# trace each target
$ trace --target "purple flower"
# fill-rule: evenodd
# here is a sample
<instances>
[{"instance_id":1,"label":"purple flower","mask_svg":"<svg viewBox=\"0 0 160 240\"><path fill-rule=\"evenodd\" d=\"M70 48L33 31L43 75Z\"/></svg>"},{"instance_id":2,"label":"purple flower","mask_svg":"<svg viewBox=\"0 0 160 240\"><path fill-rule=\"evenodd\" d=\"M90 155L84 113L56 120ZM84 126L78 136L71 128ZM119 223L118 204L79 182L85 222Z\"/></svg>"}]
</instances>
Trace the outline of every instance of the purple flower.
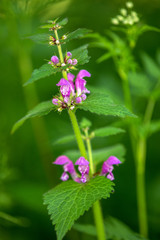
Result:
<instances>
[{"instance_id":1,"label":"purple flower","mask_svg":"<svg viewBox=\"0 0 160 240\"><path fill-rule=\"evenodd\" d=\"M86 93L90 93L90 91L85 88L86 82L87 81L82 78L85 77L90 77L91 75L88 71L84 70L80 70L80 72L79 72L75 81L75 84L78 97L82 95L80 94L84 94L83 97L85 94Z\"/></svg>"},{"instance_id":2,"label":"purple flower","mask_svg":"<svg viewBox=\"0 0 160 240\"><path fill-rule=\"evenodd\" d=\"M67 57L72 57L72 53L71 52L67 52Z\"/></svg>"},{"instance_id":3,"label":"purple flower","mask_svg":"<svg viewBox=\"0 0 160 240\"><path fill-rule=\"evenodd\" d=\"M60 86L60 91L63 97L69 97L71 92L71 84L69 83L70 82L65 79L63 78L58 82L59 83L55 85Z\"/></svg>"},{"instance_id":4,"label":"purple flower","mask_svg":"<svg viewBox=\"0 0 160 240\"><path fill-rule=\"evenodd\" d=\"M53 63L55 65L60 62L59 61L59 60L57 56L53 56L52 55L51 60Z\"/></svg>"},{"instance_id":5,"label":"purple flower","mask_svg":"<svg viewBox=\"0 0 160 240\"><path fill-rule=\"evenodd\" d=\"M86 87L85 88L86 82L86 80L82 78L85 77L90 77L91 75L88 71L84 70L81 70L78 74L74 83L74 79L75 77L73 74L69 73L67 75L67 80L63 78L61 79L60 80L57 85L58 86L60 87L61 96L54 98L53 98L52 102L54 105L58 105L59 109L63 110L61 109L67 108L73 110L77 104L79 104L83 102L86 98L86 93L90 93Z\"/></svg>"},{"instance_id":6,"label":"purple flower","mask_svg":"<svg viewBox=\"0 0 160 240\"><path fill-rule=\"evenodd\" d=\"M55 98L54 99L53 97L52 102L54 105L58 105L59 100Z\"/></svg>"},{"instance_id":7,"label":"purple flower","mask_svg":"<svg viewBox=\"0 0 160 240\"><path fill-rule=\"evenodd\" d=\"M52 163L58 165L63 165L64 172L63 173L61 177L61 180L64 181L68 180L69 176L66 172L68 172L71 176L73 180L78 182L79 180L78 176L74 168L74 164L72 162L67 156L63 155L60 156Z\"/></svg>"},{"instance_id":8,"label":"purple flower","mask_svg":"<svg viewBox=\"0 0 160 240\"><path fill-rule=\"evenodd\" d=\"M67 63L72 65L72 61L73 60L69 59L68 58Z\"/></svg>"},{"instance_id":9,"label":"purple flower","mask_svg":"<svg viewBox=\"0 0 160 240\"><path fill-rule=\"evenodd\" d=\"M78 63L77 59L72 59L72 65L76 65Z\"/></svg>"},{"instance_id":10,"label":"purple flower","mask_svg":"<svg viewBox=\"0 0 160 240\"><path fill-rule=\"evenodd\" d=\"M117 158L114 156L110 156L103 164L101 174L99 175L104 176L106 176L107 173L107 178L111 180L111 181L114 180L114 176L112 172L114 168L113 165L116 165L121 164L121 161Z\"/></svg>"},{"instance_id":11,"label":"purple flower","mask_svg":"<svg viewBox=\"0 0 160 240\"><path fill-rule=\"evenodd\" d=\"M88 175L89 173L89 162L83 157L81 157L76 161L75 165L78 165L78 169L81 174L81 179L80 179L82 183L88 182L87 181L89 177Z\"/></svg>"}]
</instances>

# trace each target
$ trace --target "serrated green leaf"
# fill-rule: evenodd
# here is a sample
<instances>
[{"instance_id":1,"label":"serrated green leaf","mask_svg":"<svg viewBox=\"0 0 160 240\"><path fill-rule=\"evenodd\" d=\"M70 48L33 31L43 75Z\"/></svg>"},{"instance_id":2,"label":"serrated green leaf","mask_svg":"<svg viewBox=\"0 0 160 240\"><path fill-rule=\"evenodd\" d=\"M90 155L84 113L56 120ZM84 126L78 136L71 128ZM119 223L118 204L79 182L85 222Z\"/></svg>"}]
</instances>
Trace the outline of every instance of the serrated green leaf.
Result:
<instances>
[{"instance_id":1,"label":"serrated green leaf","mask_svg":"<svg viewBox=\"0 0 160 240\"><path fill-rule=\"evenodd\" d=\"M101 149L95 150L93 152L93 156L94 164L97 165L102 162L105 162L103 161L107 160L107 158L111 156L115 156L122 162L124 162L124 156L126 151L124 146L122 144L119 144L112 146Z\"/></svg>"},{"instance_id":2,"label":"serrated green leaf","mask_svg":"<svg viewBox=\"0 0 160 240\"><path fill-rule=\"evenodd\" d=\"M108 115L120 117L137 117L129 111L125 106L117 104L115 104L112 100L109 95L99 92L100 93L94 92L92 92L82 104L77 107L80 108L80 109L101 115L105 115L108 116Z\"/></svg>"},{"instance_id":3,"label":"serrated green leaf","mask_svg":"<svg viewBox=\"0 0 160 240\"><path fill-rule=\"evenodd\" d=\"M92 151L93 155L93 161L95 165L99 165L98 164L105 161L109 157L113 155L120 159L122 163L123 161L124 163L124 156L126 151L123 145L119 144L116 145ZM66 155L68 157L75 163L77 159L81 156L80 152L77 150L68 150L63 153L63 155Z\"/></svg>"},{"instance_id":4,"label":"serrated green leaf","mask_svg":"<svg viewBox=\"0 0 160 240\"><path fill-rule=\"evenodd\" d=\"M23 86L27 86L27 85L32 83L42 78L47 77L51 75L56 73L56 72L60 71L60 68L56 67L58 68L55 68L49 64L48 63L43 65L38 69L35 69L32 74L31 77Z\"/></svg>"},{"instance_id":5,"label":"serrated green leaf","mask_svg":"<svg viewBox=\"0 0 160 240\"><path fill-rule=\"evenodd\" d=\"M65 18L60 21L56 23L60 26L63 26L67 24L68 22L68 18Z\"/></svg>"},{"instance_id":6,"label":"serrated green leaf","mask_svg":"<svg viewBox=\"0 0 160 240\"><path fill-rule=\"evenodd\" d=\"M97 137L104 137L114 135L125 132L125 130L120 128L113 127L107 126L109 127L105 127L94 130L94 136Z\"/></svg>"},{"instance_id":7,"label":"serrated green leaf","mask_svg":"<svg viewBox=\"0 0 160 240\"><path fill-rule=\"evenodd\" d=\"M49 43L49 39L50 35L45 33L37 33L39 34L35 34L27 37L26 38L30 39L35 42L42 44L48 44Z\"/></svg>"},{"instance_id":8,"label":"serrated green leaf","mask_svg":"<svg viewBox=\"0 0 160 240\"><path fill-rule=\"evenodd\" d=\"M150 96L152 88L153 88L153 84L150 80L144 73L136 72L130 72L128 76L130 85L131 87L132 92L134 95L146 97Z\"/></svg>"},{"instance_id":9,"label":"serrated green leaf","mask_svg":"<svg viewBox=\"0 0 160 240\"><path fill-rule=\"evenodd\" d=\"M78 65L82 65L89 62L90 57L88 55L88 49L87 51L88 45L84 45L80 47L76 49L75 48L72 52L71 50L72 54L72 58L76 58L78 61Z\"/></svg>"},{"instance_id":10,"label":"serrated green leaf","mask_svg":"<svg viewBox=\"0 0 160 240\"><path fill-rule=\"evenodd\" d=\"M108 217L105 221L105 226L106 234L108 239L117 240L145 240L145 238L141 236L137 233L133 232L128 226L119 220L115 218L111 217Z\"/></svg>"},{"instance_id":11,"label":"serrated green leaf","mask_svg":"<svg viewBox=\"0 0 160 240\"><path fill-rule=\"evenodd\" d=\"M76 141L75 136L76 135L67 135L69 136L65 136L60 138L56 140L53 144L62 144L69 143L75 141Z\"/></svg>"},{"instance_id":12,"label":"serrated green leaf","mask_svg":"<svg viewBox=\"0 0 160 240\"><path fill-rule=\"evenodd\" d=\"M74 39L82 37L92 31L84 28L80 28L68 34L67 35L67 39L64 41L67 42Z\"/></svg>"},{"instance_id":13,"label":"serrated green leaf","mask_svg":"<svg viewBox=\"0 0 160 240\"><path fill-rule=\"evenodd\" d=\"M84 214L84 212L89 210L93 203L102 198L108 198L113 189L113 182L102 176L95 177L85 184L80 184L73 181L69 181L61 183L56 187L44 195L44 204L48 205L47 210L48 208L49 215L51 215L52 224L55 225L55 229L57 234L57 240L62 240L67 231L70 230L73 225L75 220L77 220L80 216Z\"/></svg>"},{"instance_id":14,"label":"serrated green leaf","mask_svg":"<svg viewBox=\"0 0 160 240\"><path fill-rule=\"evenodd\" d=\"M45 115L46 115L51 111L55 109L55 105L53 105L51 99L50 101L42 102L35 107L26 114L25 116L15 123L12 129L11 133L14 133L27 119L35 117L39 117Z\"/></svg>"},{"instance_id":15,"label":"serrated green leaf","mask_svg":"<svg viewBox=\"0 0 160 240\"><path fill-rule=\"evenodd\" d=\"M150 56L143 52L141 55L143 63L147 73L152 76L159 80L160 80L160 68L157 64Z\"/></svg>"},{"instance_id":16,"label":"serrated green leaf","mask_svg":"<svg viewBox=\"0 0 160 240\"><path fill-rule=\"evenodd\" d=\"M106 236L107 236L106 240L142 240L146 240L145 238L141 236L137 233L132 231L128 226L119 220L115 218L111 217L108 217L105 221L105 228ZM92 236L97 236L96 230L95 226L91 225L82 224L76 223L73 227L74 229L80 232L85 233Z\"/></svg>"},{"instance_id":17,"label":"serrated green leaf","mask_svg":"<svg viewBox=\"0 0 160 240\"><path fill-rule=\"evenodd\" d=\"M56 25L58 24L59 26L63 26L67 24L68 23L68 19L66 17L64 20L63 18L60 22L56 22L56 20L52 21L51 19L49 22L49 24L42 25L41 28L44 29L42 28L47 29L52 28Z\"/></svg>"}]
</instances>

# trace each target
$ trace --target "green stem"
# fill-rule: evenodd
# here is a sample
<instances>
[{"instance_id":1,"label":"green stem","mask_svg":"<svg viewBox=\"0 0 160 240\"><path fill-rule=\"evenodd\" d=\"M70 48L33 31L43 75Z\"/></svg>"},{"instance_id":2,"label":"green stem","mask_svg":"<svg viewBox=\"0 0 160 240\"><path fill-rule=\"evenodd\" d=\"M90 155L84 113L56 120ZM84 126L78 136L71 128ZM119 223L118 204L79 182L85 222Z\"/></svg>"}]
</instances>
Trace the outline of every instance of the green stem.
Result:
<instances>
[{"instance_id":1,"label":"green stem","mask_svg":"<svg viewBox=\"0 0 160 240\"><path fill-rule=\"evenodd\" d=\"M87 159L87 154L83 140L81 134L79 126L74 112L72 111L74 110L68 110L68 111L71 121L73 128L76 138L77 142L81 155Z\"/></svg>"},{"instance_id":2,"label":"green stem","mask_svg":"<svg viewBox=\"0 0 160 240\"><path fill-rule=\"evenodd\" d=\"M154 108L155 104L155 100L151 98L150 98L147 105L144 117L144 122L145 124L149 124L151 120Z\"/></svg>"},{"instance_id":3,"label":"green stem","mask_svg":"<svg viewBox=\"0 0 160 240\"><path fill-rule=\"evenodd\" d=\"M146 138L140 137L140 138L137 144L137 159L136 157L137 163L136 172L137 190L137 196L139 219L139 224L140 232L143 236L147 237L148 233L147 213L146 205L146 201L145 182L145 171L146 153Z\"/></svg>"},{"instance_id":4,"label":"green stem","mask_svg":"<svg viewBox=\"0 0 160 240\"><path fill-rule=\"evenodd\" d=\"M88 159L87 154L84 143L82 137L80 129L74 111L69 109L68 112L68 113L70 117L73 128L76 138L77 142L81 155L87 159ZM100 203L99 201L98 201L93 204L93 210L96 227L97 230L98 240L105 240L105 233L103 219ZM94 173L94 167L93 162L91 145L90 140L87 135L87 143L89 158L91 170L92 176ZM64 60L61 46L59 43L57 46L61 63L64 63ZM67 79L67 73L64 69L62 72L63 77ZM59 41L57 30L54 30L56 39L57 40ZM88 130L87 133L88 135Z\"/></svg>"},{"instance_id":5,"label":"green stem","mask_svg":"<svg viewBox=\"0 0 160 240\"><path fill-rule=\"evenodd\" d=\"M93 205L93 210L95 223L98 237L98 240L105 240L106 238L104 225L102 211L101 206L99 201L96 201Z\"/></svg>"},{"instance_id":6,"label":"green stem","mask_svg":"<svg viewBox=\"0 0 160 240\"><path fill-rule=\"evenodd\" d=\"M65 63L64 62L63 54L61 46L61 44L57 44L58 51L60 59L61 64ZM57 30L54 30L55 36L57 41L59 41L59 38ZM66 79L67 79L67 73L64 69L62 72L63 77Z\"/></svg>"},{"instance_id":7,"label":"green stem","mask_svg":"<svg viewBox=\"0 0 160 240\"><path fill-rule=\"evenodd\" d=\"M146 152L146 138L141 136L138 137L138 139L137 140L138 133L136 126L131 122L129 129L130 136L133 154L135 160L136 168L136 176L137 194L138 214L140 233L142 235L146 237L148 236L148 231L147 214L146 203L145 182L145 172ZM118 71L120 76L122 80L123 89L124 93L126 106L131 110L132 110L132 103L129 86L127 75L123 69L119 69ZM148 104L144 118L144 124L149 123L151 118L154 106L154 102L151 98Z\"/></svg>"},{"instance_id":8,"label":"green stem","mask_svg":"<svg viewBox=\"0 0 160 240\"><path fill-rule=\"evenodd\" d=\"M132 102L130 93L129 84L127 76L125 72L121 67L120 69L119 67L118 72L122 80L122 85L124 94L125 102L126 106L131 110L132 110Z\"/></svg>"},{"instance_id":9,"label":"green stem","mask_svg":"<svg viewBox=\"0 0 160 240\"><path fill-rule=\"evenodd\" d=\"M93 205L93 209L94 219L96 227L97 232L98 240L104 240L106 239L105 232L104 224L103 220L103 216L101 206L99 201L96 201ZM87 128L84 130L86 139L88 152L90 165L91 175L93 175L95 173L93 161L92 150L91 145L91 141L88 134L88 128Z\"/></svg>"},{"instance_id":10,"label":"green stem","mask_svg":"<svg viewBox=\"0 0 160 240\"><path fill-rule=\"evenodd\" d=\"M88 133L88 128L87 128L83 131L85 131L86 139L87 146L88 150L88 153L90 165L91 174L93 175L95 173L94 168L93 160L92 153L91 143Z\"/></svg>"}]
</instances>

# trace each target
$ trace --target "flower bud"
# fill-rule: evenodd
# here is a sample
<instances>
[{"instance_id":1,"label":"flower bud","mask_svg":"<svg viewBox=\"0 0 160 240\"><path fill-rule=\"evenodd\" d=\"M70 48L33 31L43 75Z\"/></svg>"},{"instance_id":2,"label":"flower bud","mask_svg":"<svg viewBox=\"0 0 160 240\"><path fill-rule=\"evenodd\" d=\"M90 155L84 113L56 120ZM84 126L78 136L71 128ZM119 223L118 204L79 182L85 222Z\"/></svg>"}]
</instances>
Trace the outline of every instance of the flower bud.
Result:
<instances>
[{"instance_id":1,"label":"flower bud","mask_svg":"<svg viewBox=\"0 0 160 240\"><path fill-rule=\"evenodd\" d=\"M77 59L72 59L72 65L76 65L78 63Z\"/></svg>"},{"instance_id":2,"label":"flower bud","mask_svg":"<svg viewBox=\"0 0 160 240\"><path fill-rule=\"evenodd\" d=\"M59 60L57 56L53 56L52 55L51 60L53 63L55 65L60 62L59 61Z\"/></svg>"},{"instance_id":3,"label":"flower bud","mask_svg":"<svg viewBox=\"0 0 160 240\"><path fill-rule=\"evenodd\" d=\"M68 58L67 63L72 65L72 61L73 60L69 59Z\"/></svg>"}]
</instances>

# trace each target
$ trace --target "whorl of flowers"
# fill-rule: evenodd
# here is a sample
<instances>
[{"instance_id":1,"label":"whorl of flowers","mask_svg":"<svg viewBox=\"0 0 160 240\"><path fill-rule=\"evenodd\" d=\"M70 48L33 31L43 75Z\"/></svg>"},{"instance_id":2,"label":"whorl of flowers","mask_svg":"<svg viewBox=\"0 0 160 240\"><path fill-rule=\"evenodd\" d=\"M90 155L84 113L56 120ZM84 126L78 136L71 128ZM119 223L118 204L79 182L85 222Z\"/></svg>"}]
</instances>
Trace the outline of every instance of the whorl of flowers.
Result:
<instances>
[{"instance_id":1,"label":"whorl of flowers","mask_svg":"<svg viewBox=\"0 0 160 240\"><path fill-rule=\"evenodd\" d=\"M67 66L68 69L65 70L73 69L76 64L77 66L78 60L76 58L72 58L72 54L71 52L67 52L64 58L64 63L60 63L59 58L55 55L52 56L50 61L47 63L53 66L54 67L62 67Z\"/></svg>"},{"instance_id":2,"label":"whorl of flowers","mask_svg":"<svg viewBox=\"0 0 160 240\"><path fill-rule=\"evenodd\" d=\"M64 155L60 156L52 163L58 165L63 165L63 169L64 171L61 176L61 180L63 181L67 181L69 178L68 172L69 173L74 181L80 183L85 183L90 180L89 173L89 163L84 157L80 157L75 163L75 165L78 165L78 171L80 172L81 176L75 170L73 162L66 156ZM115 156L111 156L103 163L101 172L98 174L101 176L105 176L112 181L113 179L114 181L114 176L112 172L114 168L113 165L116 165L121 164L121 161L117 158Z\"/></svg>"},{"instance_id":3,"label":"whorl of flowers","mask_svg":"<svg viewBox=\"0 0 160 240\"><path fill-rule=\"evenodd\" d=\"M75 76L73 74L69 73L67 75L67 79L62 78L56 85L60 87L60 95L53 98L52 103L57 106L59 112L66 108L69 109L73 110L76 105L82 103L87 98L86 93L90 93L90 91L85 87L86 83L86 79L85 81L84 77L90 77L91 75L88 71L84 70L80 70L75 80L74 82L74 80Z\"/></svg>"}]
</instances>

